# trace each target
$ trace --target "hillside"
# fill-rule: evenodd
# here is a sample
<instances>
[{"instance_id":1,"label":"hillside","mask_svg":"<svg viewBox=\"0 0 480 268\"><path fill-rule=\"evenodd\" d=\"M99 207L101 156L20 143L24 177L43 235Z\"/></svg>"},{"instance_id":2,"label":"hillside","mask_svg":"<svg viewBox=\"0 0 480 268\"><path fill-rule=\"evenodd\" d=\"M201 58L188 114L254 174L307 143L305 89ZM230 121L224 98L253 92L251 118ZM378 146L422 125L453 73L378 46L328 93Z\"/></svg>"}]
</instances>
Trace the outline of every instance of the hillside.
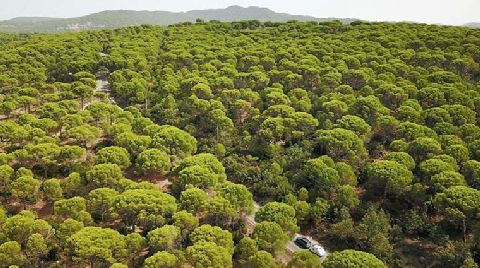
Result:
<instances>
[{"instance_id":1,"label":"hillside","mask_svg":"<svg viewBox=\"0 0 480 268\"><path fill-rule=\"evenodd\" d=\"M469 23L465 24L466 27L479 28L480 28L480 23L476 22L472 22L474 23Z\"/></svg>"},{"instance_id":2,"label":"hillside","mask_svg":"<svg viewBox=\"0 0 480 268\"><path fill-rule=\"evenodd\" d=\"M168 25L183 22L193 22L197 19L210 20L229 21L252 20L279 22L285 22L290 20L309 21L325 21L332 20L332 18L322 19L308 16L292 15L284 13L278 13L266 8L254 7L249 7L245 8L238 6L232 6L224 9L194 10L186 12L148 11L117 10L111 11L105 11L75 18L45 18L29 17L16 18L4 21L0 21L0 31L7 32L43 32L47 33L56 32L63 32L96 29L114 28L146 24L153 25ZM344 22L349 22L353 19L345 19Z\"/></svg>"}]
</instances>

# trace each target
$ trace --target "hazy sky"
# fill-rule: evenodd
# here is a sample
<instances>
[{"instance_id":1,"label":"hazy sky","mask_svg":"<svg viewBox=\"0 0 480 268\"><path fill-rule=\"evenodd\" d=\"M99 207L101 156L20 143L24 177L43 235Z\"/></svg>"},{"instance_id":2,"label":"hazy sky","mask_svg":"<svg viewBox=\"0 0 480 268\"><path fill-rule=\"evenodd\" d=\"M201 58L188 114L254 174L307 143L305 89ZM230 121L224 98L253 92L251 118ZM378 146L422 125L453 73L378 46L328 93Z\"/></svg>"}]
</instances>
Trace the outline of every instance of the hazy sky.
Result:
<instances>
[{"instance_id":1,"label":"hazy sky","mask_svg":"<svg viewBox=\"0 0 480 268\"><path fill-rule=\"evenodd\" d=\"M468 22L480 22L480 0L291 0L287 1L283 0L66 0L0 0L0 20L21 16L71 17L84 15L104 10L123 9L148 10L186 11L194 9L222 8L232 5L267 7L275 11L301 15L309 15L321 17L355 18L378 21L412 21L434 23L452 24L456 25Z\"/></svg>"}]
</instances>

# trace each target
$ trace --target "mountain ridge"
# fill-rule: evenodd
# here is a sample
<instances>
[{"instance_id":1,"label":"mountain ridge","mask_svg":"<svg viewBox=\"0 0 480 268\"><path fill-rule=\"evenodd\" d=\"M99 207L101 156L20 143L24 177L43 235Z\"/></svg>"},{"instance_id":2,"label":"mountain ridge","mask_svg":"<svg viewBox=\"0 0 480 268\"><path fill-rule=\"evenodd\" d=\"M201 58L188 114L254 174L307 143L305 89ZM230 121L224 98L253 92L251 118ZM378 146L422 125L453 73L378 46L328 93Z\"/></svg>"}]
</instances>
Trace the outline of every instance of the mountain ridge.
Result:
<instances>
[{"instance_id":1,"label":"mountain ridge","mask_svg":"<svg viewBox=\"0 0 480 268\"><path fill-rule=\"evenodd\" d=\"M19 17L8 20L0 21L0 32L13 32L17 33L34 32L50 33L61 32L67 32L85 30L114 28L139 25L144 24L159 25L163 26L183 22L193 22L197 19L210 20L216 20L228 22L246 20L254 20L278 22L285 22L290 20L309 21L328 21L337 19L335 18L318 18L311 16L289 14L276 12L266 8L254 6L247 7L235 6L219 9L194 10L182 12L157 11L115 10L107 10L94 13L79 17L67 18L37 17ZM345 23L348 23L357 19L338 19Z\"/></svg>"},{"instance_id":2,"label":"mountain ridge","mask_svg":"<svg viewBox=\"0 0 480 268\"><path fill-rule=\"evenodd\" d=\"M463 26L474 28L480 28L480 22L470 22L472 23L468 23Z\"/></svg>"}]
</instances>

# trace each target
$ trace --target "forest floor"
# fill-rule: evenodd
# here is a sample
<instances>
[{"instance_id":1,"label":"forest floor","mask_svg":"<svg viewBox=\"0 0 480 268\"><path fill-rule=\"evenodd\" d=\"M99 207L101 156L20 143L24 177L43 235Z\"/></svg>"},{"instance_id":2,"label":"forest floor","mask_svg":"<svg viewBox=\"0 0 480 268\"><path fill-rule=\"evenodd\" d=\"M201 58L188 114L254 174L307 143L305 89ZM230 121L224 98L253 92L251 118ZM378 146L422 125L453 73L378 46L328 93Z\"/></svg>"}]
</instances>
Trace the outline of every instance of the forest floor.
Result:
<instances>
[{"instance_id":1,"label":"forest floor","mask_svg":"<svg viewBox=\"0 0 480 268\"><path fill-rule=\"evenodd\" d=\"M0 121L9 119L16 116L16 115L20 115L24 113L24 109L23 108L19 108L11 112L9 116L3 115L5 114L0 114Z\"/></svg>"}]
</instances>

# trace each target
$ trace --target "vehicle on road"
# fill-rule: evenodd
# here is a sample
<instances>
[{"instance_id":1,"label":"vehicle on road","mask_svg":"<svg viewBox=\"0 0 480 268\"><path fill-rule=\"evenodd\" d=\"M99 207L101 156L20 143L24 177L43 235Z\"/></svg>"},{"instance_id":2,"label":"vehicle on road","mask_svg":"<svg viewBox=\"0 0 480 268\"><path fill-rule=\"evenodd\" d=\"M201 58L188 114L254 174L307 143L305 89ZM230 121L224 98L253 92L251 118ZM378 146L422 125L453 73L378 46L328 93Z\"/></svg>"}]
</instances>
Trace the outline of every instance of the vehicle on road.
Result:
<instances>
[{"instance_id":1,"label":"vehicle on road","mask_svg":"<svg viewBox=\"0 0 480 268\"><path fill-rule=\"evenodd\" d=\"M314 244L310 246L309 249L312 253L320 257L321 257L325 256L326 252L324 248L322 246L315 244Z\"/></svg>"},{"instance_id":2,"label":"vehicle on road","mask_svg":"<svg viewBox=\"0 0 480 268\"><path fill-rule=\"evenodd\" d=\"M311 245L311 243L307 238L300 236L293 241L299 247L303 249L309 249Z\"/></svg>"}]
</instances>

